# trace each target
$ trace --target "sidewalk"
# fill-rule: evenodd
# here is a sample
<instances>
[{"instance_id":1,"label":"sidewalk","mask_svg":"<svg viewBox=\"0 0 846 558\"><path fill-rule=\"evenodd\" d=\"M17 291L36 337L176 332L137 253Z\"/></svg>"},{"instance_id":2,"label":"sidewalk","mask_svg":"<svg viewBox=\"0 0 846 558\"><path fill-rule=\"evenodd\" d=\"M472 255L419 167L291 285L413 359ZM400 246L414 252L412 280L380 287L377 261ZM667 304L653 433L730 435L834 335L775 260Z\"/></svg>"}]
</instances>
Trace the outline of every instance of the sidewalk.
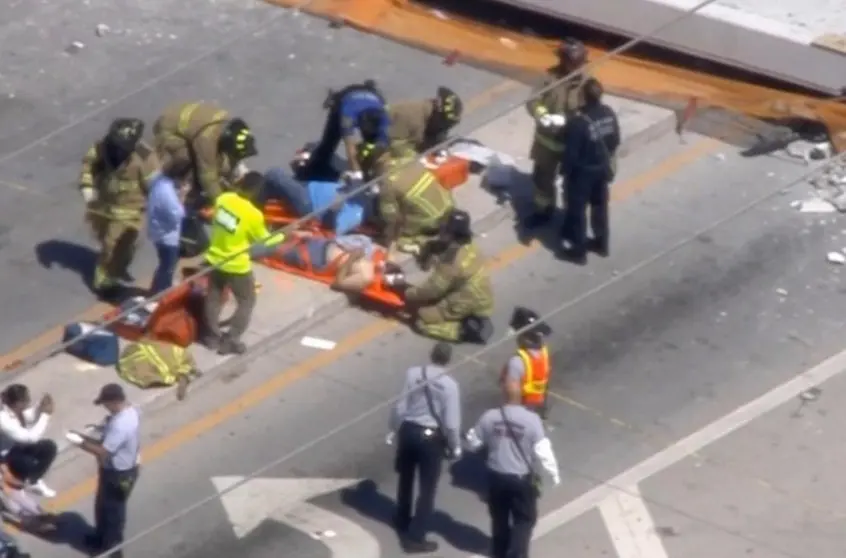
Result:
<instances>
[{"instance_id":1,"label":"sidewalk","mask_svg":"<svg viewBox=\"0 0 846 558\"><path fill-rule=\"evenodd\" d=\"M307 335L310 326L328 319L348 305L346 297L329 290L326 286L256 265L255 270L261 287L252 321L244 339L249 348L248 354L238 357L221 357L196 344L192 349L199 367L206 375L195 383L200 384L225 374L240 374L249 362L283 339ZM56 411L47 434L58 442L62 450L67 448L63 434L65 430L99 422L104 412L91 403L103 383L119 381L113 367L98 367L85 363L66 354L59 354L40 363L13 381L28 385L35 399L47 391L56 399ZM526 155L533 131L531 121L521 107L480 129L470 137L491 148L513 157L520 172L512 172L512 190L519 206L521 196L530 195L530 185L525 174L530 167ZM674 123L673 115L668 111L626 100L608 99L619 112L624 136L624 155L634 147L671 131ZM495 197L482 188L479 176L473 178L456 192L458 204L470 212L474 219L476 232L482 234L513 215L511 207L497 204ZM175 390L163 389L144 391L127 384L127 394L134 403L148 408L158 398L175 398ZM57 466L78 457L78 452L63 452L57 462ZM229 316L232 307L227 307L222 316Z\"/></svg>"}]
</instances>

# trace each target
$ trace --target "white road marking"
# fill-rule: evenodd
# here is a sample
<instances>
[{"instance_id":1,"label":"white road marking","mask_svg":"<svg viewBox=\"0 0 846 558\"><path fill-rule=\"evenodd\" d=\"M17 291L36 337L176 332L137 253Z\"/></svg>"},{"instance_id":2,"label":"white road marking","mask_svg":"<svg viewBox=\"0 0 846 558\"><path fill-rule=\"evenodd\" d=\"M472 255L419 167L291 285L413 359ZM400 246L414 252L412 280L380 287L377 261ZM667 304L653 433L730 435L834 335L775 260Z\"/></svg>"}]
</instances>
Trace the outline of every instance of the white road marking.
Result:
<instances>
[{"instance_id":1,"label":"white road marking","mask_svg":"<svg viewBox=\"0 0 846 558\"><path fill-rule=\"evenodd\" d=\"M573 500L540 518L534 531L533 540L541 538L595 508L601 503L616 493L636 485L732 433L806 391L817 387L846 371L846 349L819 364L722 417L611 479L590 490ZM478 554L472 558L484 558Z\"/></svg>"},{"instance_id":2,"label":"white road marking","mask_svg":"<svg viewBox=\"0 0 846 558\"><path fill-rule=\"evenodd\" d=\"M669 558L660 537L656 531L654 521L636 485L624 491L619 491L599 504L599 509L619 558Z\"/></svg>"}]
</instances>

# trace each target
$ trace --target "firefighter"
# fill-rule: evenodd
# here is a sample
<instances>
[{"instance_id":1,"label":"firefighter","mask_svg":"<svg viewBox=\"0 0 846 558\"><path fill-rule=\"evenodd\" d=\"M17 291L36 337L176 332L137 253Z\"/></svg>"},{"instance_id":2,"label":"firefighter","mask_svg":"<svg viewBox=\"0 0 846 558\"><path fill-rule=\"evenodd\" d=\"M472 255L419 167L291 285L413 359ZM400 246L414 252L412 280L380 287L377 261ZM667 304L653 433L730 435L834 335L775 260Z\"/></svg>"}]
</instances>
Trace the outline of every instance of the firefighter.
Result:
<instances>
[{"instance_id":1,"label":"firefighter","mask_svg":"<svg viewBox=\"0 0 846 558\"><path fill-rule=\"evenodd\" d=\"M367 179L381 177L378 188L376 209L382 228L382 232L391 260L395 259L397 252L420 255L422 246L430 239L440 235L440 224L444 217L455 205L451 192L443 187L437 178L407 147L400 145L389 146L385 143L363 144L358 147L358 159Z\"/></svg>"},{"instance_id":2,"label":"firefighter","mask_svg":"<svg viewBox=\"0 0 846 558\"><path fill-rule=\"evenodd\" d=\"M587 59L587 50L582 42L569 38L561 44L558 50L559 63L553 68L534 91L544 91L538 95L532 95L526 105L529 114L535 121L535 133L529 157L533 160L532 180L533 184L533 212L523 224L530 229L546 225L554 216L556 204L556 181L563 150L563 144L559 136L567 118L584 104L582 89L583 83L588 76L582 74L561 80L584 65ZM546 89L554 84L551 89Z\"/></svg>"},{"instance_id":3,"label":"firefighter","mask_svg":"<svg viewBox=\"0 0 846 558\"><path fill-rule=\"evenodd\" d=\"M147 182L159 169L159 162L153 150L141 140L144 130L144 122L134 118L120 118L113 121L105 137L90 147L83 158L79 184L80 190L87 207L86 220L91 226L100 246L100 250L92 280L92 288L101 295L109 295L120 286L120 281L131 281L129 267L133 261L138 237L143 221Z\"/></svg>"},{"instance_id":4,"label":"firefighter","mask_svg":"<svg viewBox=\"0 0 846 558\"><path fill-rule=\"evenodd\" d=\"M228 112L212 102L186 102L171 104L154 124L155 146L163 164L167 165L176 160L190 160L194 167L194 179L200 190L194 193L201 195L200 205L212 205L218 196L246 172L243 161L258 154L254 135L244 120L232 117Z\"/></svg>"},{"instance_id":5,"label":"firefighter","mask_svg":"<svg viewBox=\"0 0 846 558\"><path fill-rule=\"evenodd\" d=\"M463 104L461 98L453 91L448 88L441 86L437 90L434 98L397 103L388 106L388 112L390 123L388 134L389 140L393 143L404 143L419 154L423 153L445 141L450 130L460 123L463 111Z\"/></svg>"},{"instance_id":6,"label":"firefighter","mask_svg":"<svg viewBox=\"0 0 846 558\"><path fill-rule=\"evenodd\" d=\"M404 285L404 275L399 275L385 281L391 286L398 287L404 292L404 299L414 315L414 328L422 334L439 340L458 342L486 343L493 333L493 326L490 317L494 310L492 286L485 262L473 240L469 213L459 209L453 209L442 219L439 238L429 242L427 250L432 258L432 272L424 284L417 286Z\"/></svg>"},{"instance_id":7,"label":"firefighter","mask_svg":"<svg viewBox=\"0 0 846 558\"><path fill-rule=\"evenodd\" d=\"M515 384L511 387L518 390L522 395L522 404L539 415L542 419L547 420L548 382L551 369L548 348L544 340L551 332L550 327L541 320L535 311L518 306L513 312L510 323L510 328L517 332L517 354L509 359L501 374L501 382Z\"/></svg>"},{"instance_id":8,"label":"firefighter","mask_svg":"<svg viewBox=\"0 0 846 558\"><path fill-rule=\"evenodd\" d=\"M362 180L362 172L356 155L359 136L363 135L359 127L359 118L363 111L370 111L377 115L376 140L386 141L389 122L384 98L373 80L368 80L363 83L350 85L337 92L331 92L324 103L324 107L328 112L322 136L318 145L310 154L308 167L304 170L305 176L311 176L331 166L332 158L339 144L343 141L349 169L345 174L354 180Z\"/></svg>"}]
</instances>

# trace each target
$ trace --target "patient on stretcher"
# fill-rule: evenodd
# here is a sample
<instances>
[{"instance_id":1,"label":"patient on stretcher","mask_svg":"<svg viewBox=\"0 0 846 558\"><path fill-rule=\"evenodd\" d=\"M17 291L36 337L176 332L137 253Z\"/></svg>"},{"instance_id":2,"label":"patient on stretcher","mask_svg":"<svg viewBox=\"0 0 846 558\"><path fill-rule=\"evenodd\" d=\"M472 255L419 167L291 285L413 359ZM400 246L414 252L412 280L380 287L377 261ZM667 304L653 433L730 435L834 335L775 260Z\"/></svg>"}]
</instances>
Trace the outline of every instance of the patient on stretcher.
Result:
<instances>
[{"instance_id":1,"label":"patient on stretcher","mask_svg":"<svg viewBox=\"0 0 846 558\"><path fill-rule=\"evenodd\" d=\"M403 275L399 268L383 261L378 255L384 255L384 249L378 246L370 237L360 234L341 235L330 239L315 235L307 231L297 231L292 234L293 240L277 247L270 253L254 253L254 257L265 257L277 260L291 267L311 272L317 275L335 275L331 287L349 293L361 293L375 282Z\"/></svg>"}]
</instances>

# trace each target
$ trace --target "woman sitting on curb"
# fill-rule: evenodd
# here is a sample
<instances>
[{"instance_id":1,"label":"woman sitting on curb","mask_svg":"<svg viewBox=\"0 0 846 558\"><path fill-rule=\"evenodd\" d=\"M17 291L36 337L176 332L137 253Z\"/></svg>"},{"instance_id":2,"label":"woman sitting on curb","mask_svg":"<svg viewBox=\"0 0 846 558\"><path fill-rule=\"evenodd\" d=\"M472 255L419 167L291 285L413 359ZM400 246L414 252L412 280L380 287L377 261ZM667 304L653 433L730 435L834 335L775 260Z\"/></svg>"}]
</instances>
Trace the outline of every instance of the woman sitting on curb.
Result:
<instances>
[{"instance_id":1,"label":"woman sitting on curb","mask_svg":"<svg viewBox=\"0 0 846 558\"><path fill-rule=\"evenodd\" d=\"M56 457L58 451L56 443L43 437L54 409L53 401L51 395L44 395L38 405L33 408L28 388L21 384L14 384L7 387L0 395L3 404L0 410L0 437L2 437L2 455L5 462L16 456L24 456L18 463L27 463L28 471L22 471L24 481L31 485L34 491L45 497L53 497L57 494L43 482L42 478L48 471Z\"/></svg>"}]
</instances>

